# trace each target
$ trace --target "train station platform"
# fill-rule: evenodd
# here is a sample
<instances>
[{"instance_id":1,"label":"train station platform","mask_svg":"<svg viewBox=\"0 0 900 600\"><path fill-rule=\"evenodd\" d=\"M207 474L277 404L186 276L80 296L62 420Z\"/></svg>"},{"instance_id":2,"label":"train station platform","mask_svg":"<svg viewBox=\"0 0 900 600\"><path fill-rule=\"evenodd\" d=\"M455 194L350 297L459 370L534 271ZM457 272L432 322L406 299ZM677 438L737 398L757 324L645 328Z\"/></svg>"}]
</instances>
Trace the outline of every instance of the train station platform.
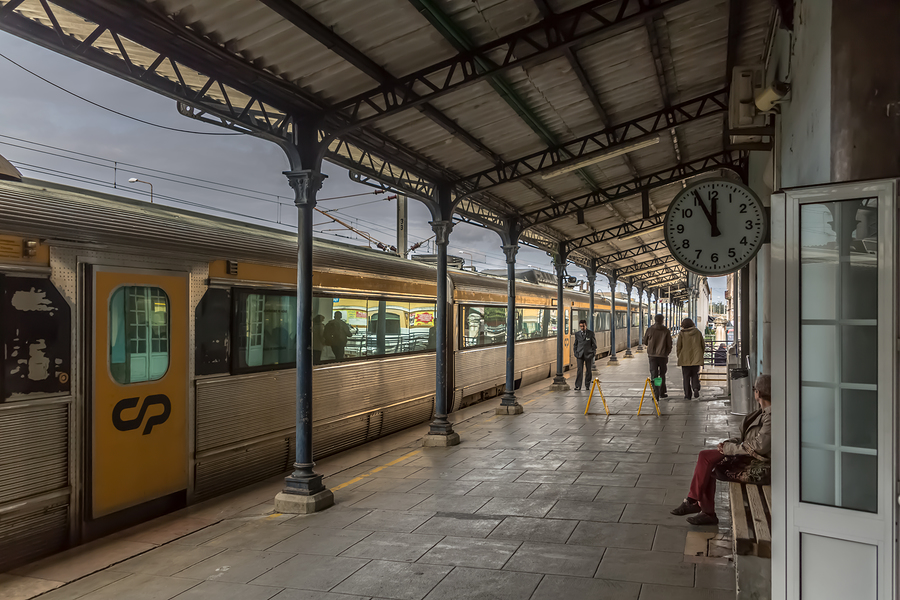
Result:
<instances>
[{"instance_id":1,"label":"train station platform","mask_svg":"<svg viewBox=\"0 0 900 600\"><path fill-rule=\"evenodd\" d=\"M646 353L609 367L604 359L596 369L611 415L607 417L597 396L586 416L587 391L550 392L550 379L519 390L524 415L494 416L495 399L451 415L463 443L449 448L422 448L425 424L321 461L317 467L335 494L336 506L317 514L299 516L273 513L273 498L282 485L281 478L232 493L0 575L0 597L11 600L39 597L43 600L169 600L307 600L490 598L516 599L601 598L612 600L734 599L734 569L730 557L730 520L725 489L718 492L719 527L693 527L668 512L685 496L698 451L736 433L741 418L730 415L722 388L705 384L700 400L682 400L680 368L670 366L669 398L661 403L662 416L657 417L648 396L640 416L636 415L647 370Z\"/></svg>"}]
</instances>

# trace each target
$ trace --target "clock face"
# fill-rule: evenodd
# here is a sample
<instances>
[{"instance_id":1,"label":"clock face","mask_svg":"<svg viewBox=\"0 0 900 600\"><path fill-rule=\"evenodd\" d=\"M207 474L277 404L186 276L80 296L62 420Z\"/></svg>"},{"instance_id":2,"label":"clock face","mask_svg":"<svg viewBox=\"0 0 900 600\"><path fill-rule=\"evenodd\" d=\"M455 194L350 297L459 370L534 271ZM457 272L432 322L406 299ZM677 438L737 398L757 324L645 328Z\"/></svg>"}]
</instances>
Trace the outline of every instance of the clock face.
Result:
<instances>
[{"instance_id":1,"label":"clock face","mask_svg":"<svg viewBox=\"0 0 900 600\"><path fill-rule=\"evenodd\" d=\"M664 226L665 238L671 254L691 272L710 276L725 275L738 270L750 261L764 242L767 225L767 215L761 202L749 188L735 181L723 179L711 179L695 183L681 191L672 202L666 214Z\"/></svg>"}]
</instances>

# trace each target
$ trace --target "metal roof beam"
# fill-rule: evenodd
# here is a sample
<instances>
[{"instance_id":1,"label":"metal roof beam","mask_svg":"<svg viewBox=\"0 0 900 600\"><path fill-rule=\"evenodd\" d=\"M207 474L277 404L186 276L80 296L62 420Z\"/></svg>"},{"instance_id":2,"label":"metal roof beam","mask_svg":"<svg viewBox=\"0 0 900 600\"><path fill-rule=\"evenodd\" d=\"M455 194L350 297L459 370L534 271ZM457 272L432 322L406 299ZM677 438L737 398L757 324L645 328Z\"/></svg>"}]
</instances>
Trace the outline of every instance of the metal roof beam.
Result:
<instances>
[{"instance_id":1,"label":"metal roof beam","mask_svg":"<svg viewBox=\"0 0 900 600\"><path fill-rule=\"evenodd\" d=\"M603 205L615 200L638 194L645 190L649 190L679 182L697 175L727 169L742 175L745 168L745 154L735 152L725 151L690 162L682 163L671 168L641 177L588 194L550 205L522 215L523 222L528 226L548 223L563 217L574 215L581 211Z\"/></svg>"},{"instance_id":2,"label":"metal roof beam","mask_svg":"<svg viewBox=\"0 0 900 600\"><path fill-rule=\"evenodd\" d=\"M617 268L616 271L619 275L626 276L647 269L657 267L663 267L668 266L675 262L674 256L664 256L666 257L656 258L639 263L637 263L623 267Z\"/></svg>"},{"instance_id":3,"label":"metal roof beam","mask_svg":"<svg viewBox=\"0 0 900 600\"><path fill-rule=\"evenodd\" d=\"M631 236L647 230L656 229L663 225L665 214L652 215L649 219L642 219L621 224L614 227L599 231L593 232L587 235L567 240L566 246L569 251L581 249L595 244L612 241L624 236Z\"/></svg>"},{"instance_id":4,"label":"metal roof beam","mask_svg":"<svg viewBox=\"0 0 900 600\"><path fill-rule=\"evenodd\" d=\"M531 26L425 68L400 79L399 86L381 86L336 104L331 112L350 119L352 128L363 126L515 68L525 68L536 63L560 56L565 49L581 44L591 44L653 14L667 10L690 0L665 0L654 6L649 6L645 0L594 0ZM503 55L499 63L487 66L480 63L478 56Z\"/></svg>"},{"instance_id":5,"label":"metal roof beam","mask_svg":"<svg viewBox=\"0 0 900 600\"><path fill-rule=\"evenodd\" d=\"M383 86L397 86L397 79L385 69L313 17L290 0L258 0L286 20ZM500 156L490 149L474 136L440 111L429 104L422 104L415 107L424 115L477 152L495 163L501 160Z\"/></svg>"},{"instance_id":6,"label":"metal roof beam","mask_svg":"<svg viewBox=\"0 0 900 600\"><path fill-rule=\"evenodd\" d=\"M495 69L497 65L488 57L477 53L477 48L466 31L459 26L432 0L408 0L431 24L441 35L459 51L472 53L478 69ZM531 108L526 100L500 74L488 78L488 82L501 99L505 101L530 129L550 148L558 145L555 135L543 121ZM596 190L598 186L591 176L583 170L577 170L576 174L584 181L591 190ZM549 200L549 196L541 190L534 190ZM530 181L528 186L535 189ZM496 165L500 160L494 160Z\"/></svg>"},{"instance_id":7,"label":"metal roof beam","mask_svg":"<svg viewBox=\"0 0 900 600\"><path fill-rule=\"evenodd\" d=\"M474 191L489 189L496 186L516 181L591 159L641 141L668 130L673 126L698 120L706 117L723 113L727 110L727 90L719 90L679 104L673 107L645 115L615 126L607 126L602 130L521 158L500 163L496 167L468 176L458 181Z\"/></svg>"},{"instance_id":8,"label":"metal roof beam","mask_svg":"<svg viewBox=\"0 0 900 600\"><path fill-rule=\"evenodd\" d=\"M629 249L619 251L611 254L600 256L597 260L599 266L609 265L624 260L637 257L646 254L661 251L668 251L668 246L664 240L654 242Z\"/></svg>"}]
</instances>

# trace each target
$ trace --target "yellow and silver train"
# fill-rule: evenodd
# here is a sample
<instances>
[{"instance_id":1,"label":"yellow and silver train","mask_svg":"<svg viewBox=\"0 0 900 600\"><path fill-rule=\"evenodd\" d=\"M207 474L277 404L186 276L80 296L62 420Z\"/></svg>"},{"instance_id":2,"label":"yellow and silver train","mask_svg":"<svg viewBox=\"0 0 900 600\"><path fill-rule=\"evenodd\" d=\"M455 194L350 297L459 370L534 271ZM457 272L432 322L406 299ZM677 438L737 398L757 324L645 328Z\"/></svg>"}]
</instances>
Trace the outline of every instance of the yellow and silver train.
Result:
<instances>
[{"instance_id":1,"label":"yellow and silver train","mask_svg":"<svg viewBox=\"0 0 900 600\"><path fill-rule=\"evenodd\" d=\"M0 327L4 350L0 405L0 570L152 517L288 471L294 458L296 237L287 232L54 184L0 181ZM436 270L427 265L366 249L316 240L314 247L314 454L320 458L432 418L435 375L434 330ZM506 281L502 278L465 272L450 272L451 411L501 393L505 380ZM516 385L540 382L555 371L557 312L555 287L517 282ZM564 326L570 335L589 311L585 293L565 292ZM595 320L600 354L609 352L610 303L597 297ZM617 347L625 348L625 306L617 306ZM345 340L328 326L339 311L348 333ZM565 364L571 363L571 335L566 336ZM636 304L630 319L636 327L639 318Z\"/></svg>"}]
</instances>

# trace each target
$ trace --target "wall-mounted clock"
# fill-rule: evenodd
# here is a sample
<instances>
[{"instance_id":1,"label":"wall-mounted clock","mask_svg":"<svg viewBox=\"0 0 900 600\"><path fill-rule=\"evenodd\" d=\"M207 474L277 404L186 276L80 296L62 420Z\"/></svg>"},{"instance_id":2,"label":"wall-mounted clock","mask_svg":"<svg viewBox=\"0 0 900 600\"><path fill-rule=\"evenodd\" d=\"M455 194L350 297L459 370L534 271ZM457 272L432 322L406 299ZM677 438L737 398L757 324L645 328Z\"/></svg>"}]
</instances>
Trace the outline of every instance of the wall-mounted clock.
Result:
<instances>
[{"instance_id":1,"label":"wall-mounted clock","mask_svg":"<svg viewBox=\"0 0 900 600\"><path fill-rule=\"evenodd\" d=\"M671 203L667 211L664 224L665 239L673 257L692 272L709 276L725 275L739 270L753 258L764 242L767 228L767 214L762 203L753 191L741 183L727 179L707 179L691 184L680 192Z\"/></svg>"}]
</instances>

